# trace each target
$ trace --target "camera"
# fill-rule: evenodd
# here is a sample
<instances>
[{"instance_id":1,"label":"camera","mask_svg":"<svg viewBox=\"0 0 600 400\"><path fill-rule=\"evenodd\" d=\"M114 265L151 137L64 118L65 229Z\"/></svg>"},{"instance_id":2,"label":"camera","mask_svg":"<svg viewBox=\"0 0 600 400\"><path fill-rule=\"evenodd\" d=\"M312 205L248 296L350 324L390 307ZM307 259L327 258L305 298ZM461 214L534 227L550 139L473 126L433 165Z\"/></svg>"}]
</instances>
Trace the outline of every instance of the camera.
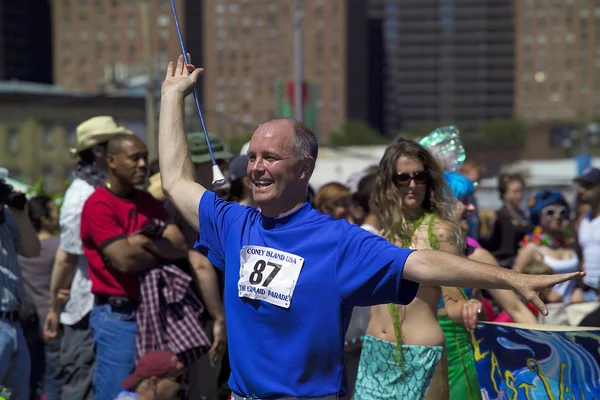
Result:
<instances>
[{"instance_id":1,"label":"camera","mask_svg":"<svg viewBox=\"0 0 600 400\"><path fill-rule=\"evenodd\" d=\"M0 205L6 205L9 207L19 210L24 210L27 200L25 193L15 192L12 186L6 183L6 179L8 176L8 171L4 168L0 168Z\"/></svg>"}]
</instances>

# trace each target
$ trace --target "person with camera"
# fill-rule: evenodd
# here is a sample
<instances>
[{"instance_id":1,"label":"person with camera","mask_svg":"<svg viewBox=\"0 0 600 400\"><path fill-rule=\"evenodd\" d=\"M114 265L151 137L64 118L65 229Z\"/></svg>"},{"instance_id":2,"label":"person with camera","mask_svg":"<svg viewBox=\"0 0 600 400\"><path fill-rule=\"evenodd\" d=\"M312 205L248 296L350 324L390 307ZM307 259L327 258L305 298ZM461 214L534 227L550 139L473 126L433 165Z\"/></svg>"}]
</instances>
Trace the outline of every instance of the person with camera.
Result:
<instances>
[{"instance_id":1,"label":"person with camera","mask_svg":"<svg viewBox=\"0 0 600 400\"><path fill-rule=\"evenodd\" d=\"M24 294L24 288L18 260L18 255L29 258L40 256L40 242L36 232L29 219L25 195L14 191L12 187L5 182L8 172L4 169L0 173L0 385L12 391L16 400L29 400L29 390L30 360L26 341L20 323L19 311Z\"/></svg>"}]
</instances>

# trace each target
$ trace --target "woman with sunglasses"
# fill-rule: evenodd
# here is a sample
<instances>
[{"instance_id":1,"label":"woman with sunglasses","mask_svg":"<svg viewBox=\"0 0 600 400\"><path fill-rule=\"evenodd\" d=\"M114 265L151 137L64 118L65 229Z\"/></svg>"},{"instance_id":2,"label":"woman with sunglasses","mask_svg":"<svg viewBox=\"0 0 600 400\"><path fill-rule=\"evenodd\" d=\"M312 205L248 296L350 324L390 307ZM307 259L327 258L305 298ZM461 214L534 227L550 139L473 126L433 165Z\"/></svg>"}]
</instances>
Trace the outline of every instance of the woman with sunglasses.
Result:
<instances>
[{"instance_id":1,"label":"woman with sunglasses","mask_svg":"<svg viewBox=\"0 0 600 400\"><path fill-rule=\"evenodd\" d=\"M580 270L579 259L575 250L575 240L569 229L569 222L570 210L568 204L562 194L555 190L541 190L529 201L531 220L536 226L531 234L526 235L521 242L520 250L513 267L516 272L523 272L532 263L541 261L551 268L553 273L574 272ZM576 281L558 284L546 294L546 302L552 303L561 302L567 304L583 301L583 293L581 289L576 287Z\"/></svg>"},{"instance_id":2,"label":"woman with sunglasses","mask_svg":"<svg viewBox=\"0 0 600 400\"><path fill-rule=\"evenodd\" d=\"M448 399L447 374L442 370L438 384L428 390L434 372L441 358L445 342L445 337L437 320L438 304L443 293L445 310L450 318L472 329L476 326L477 310L482 307L480 302L468 302L463 298L459 289L421 286L414 301L407 306L383 305L371 307L371 316L364 339L354 397L355 400L392 399L423 399L427 393L428 398L439 400ZM458 225L455 219L445 183L442 168L436 159L421 145L409 140L401 140L387 148L379 166L373 198L373 205L390 242L415 249L438 249L461 255L463 246Z\"/></svg>"}]
</instances>

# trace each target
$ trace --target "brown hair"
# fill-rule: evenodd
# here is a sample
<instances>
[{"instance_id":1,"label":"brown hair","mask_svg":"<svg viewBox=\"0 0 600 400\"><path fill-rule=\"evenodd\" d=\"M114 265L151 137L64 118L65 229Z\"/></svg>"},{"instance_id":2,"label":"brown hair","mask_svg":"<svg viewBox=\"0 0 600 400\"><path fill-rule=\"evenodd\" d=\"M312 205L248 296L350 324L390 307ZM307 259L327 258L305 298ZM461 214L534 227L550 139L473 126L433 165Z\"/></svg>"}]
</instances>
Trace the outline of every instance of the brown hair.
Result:
<instances>
[{"instance_id":1,"label":"brown hair","mask_svg":"<svg viewBox=\"0 0 600 400\"><path fill-rule=\"evenodd\" d=\"M501 200L508 189L508 185L513 182L520 182L525 187L525 179L522 173L501 173L498 177L498 188Z\"/></svg>"},{"instance_id":2,"label":"brown hair","mask_svg":"<svg viewBox=\"0 0 600 400\"><path fill-rule=\"evenodd\" d=\"M399 157L404 156L416 158L424 165L424 169L429 173L431 179L427 187L427 193L422 206L426 210L435 214L438 218L450 222L455 220L453 213L455 204L449 196L450 191L445 182L443 170L438 162L429 151L414 141L404 139L398 141L387 148L379 165L375 187L372 197L375 210L381 221L383 227L392 235L398 238L410 234L403 210L402 198L398 195L398 191L392 179L396 172L396 162Z\"/></svg>"},{"instance_id":3,"label":"brown hair","mask_svg":"<svg viewBox=\"0 0 600 400\"><path fill-rule=\"evenodd\" d=\"M474 161L465 161L460 170L463 175L472 171L477 171L480 175L484 172L482 166L478 163Z\"/></svg>"},{"instance_id":4,"label":"brown hair","mask_svg":"<svg viewBox=\"0 0 600 400\"><path fill-rule=\"evenodd\" d=\"M347 202L350 198L350 189L346 186L337 182L332 182L322 186L316 193L313 202L314 207L319 211L323 213L330 213L342 201Z\"/></svg>"}]
</instances>

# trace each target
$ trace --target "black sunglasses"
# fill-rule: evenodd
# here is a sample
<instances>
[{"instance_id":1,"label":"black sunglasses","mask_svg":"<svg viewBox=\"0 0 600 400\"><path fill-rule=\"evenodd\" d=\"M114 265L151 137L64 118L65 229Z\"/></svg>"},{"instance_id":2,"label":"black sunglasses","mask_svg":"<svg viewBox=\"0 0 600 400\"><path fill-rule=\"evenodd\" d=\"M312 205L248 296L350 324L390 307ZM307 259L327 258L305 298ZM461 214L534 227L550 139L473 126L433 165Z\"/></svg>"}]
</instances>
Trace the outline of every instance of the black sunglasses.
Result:
<instances>
[{"instance_id":1,"label":"black sunglasses","mask_svg":"<svg viewBox=\"0 0 600 400\"><path fill-rule=\"evenodd\" d=\"M404 186L409 185L412 180L418 185L426 185L430 180L430 174L426 171L419 171L412 174L405 172L398 173L393 176L392 180L396 185L400 186Z\"/></svg>"}]
</instances>

